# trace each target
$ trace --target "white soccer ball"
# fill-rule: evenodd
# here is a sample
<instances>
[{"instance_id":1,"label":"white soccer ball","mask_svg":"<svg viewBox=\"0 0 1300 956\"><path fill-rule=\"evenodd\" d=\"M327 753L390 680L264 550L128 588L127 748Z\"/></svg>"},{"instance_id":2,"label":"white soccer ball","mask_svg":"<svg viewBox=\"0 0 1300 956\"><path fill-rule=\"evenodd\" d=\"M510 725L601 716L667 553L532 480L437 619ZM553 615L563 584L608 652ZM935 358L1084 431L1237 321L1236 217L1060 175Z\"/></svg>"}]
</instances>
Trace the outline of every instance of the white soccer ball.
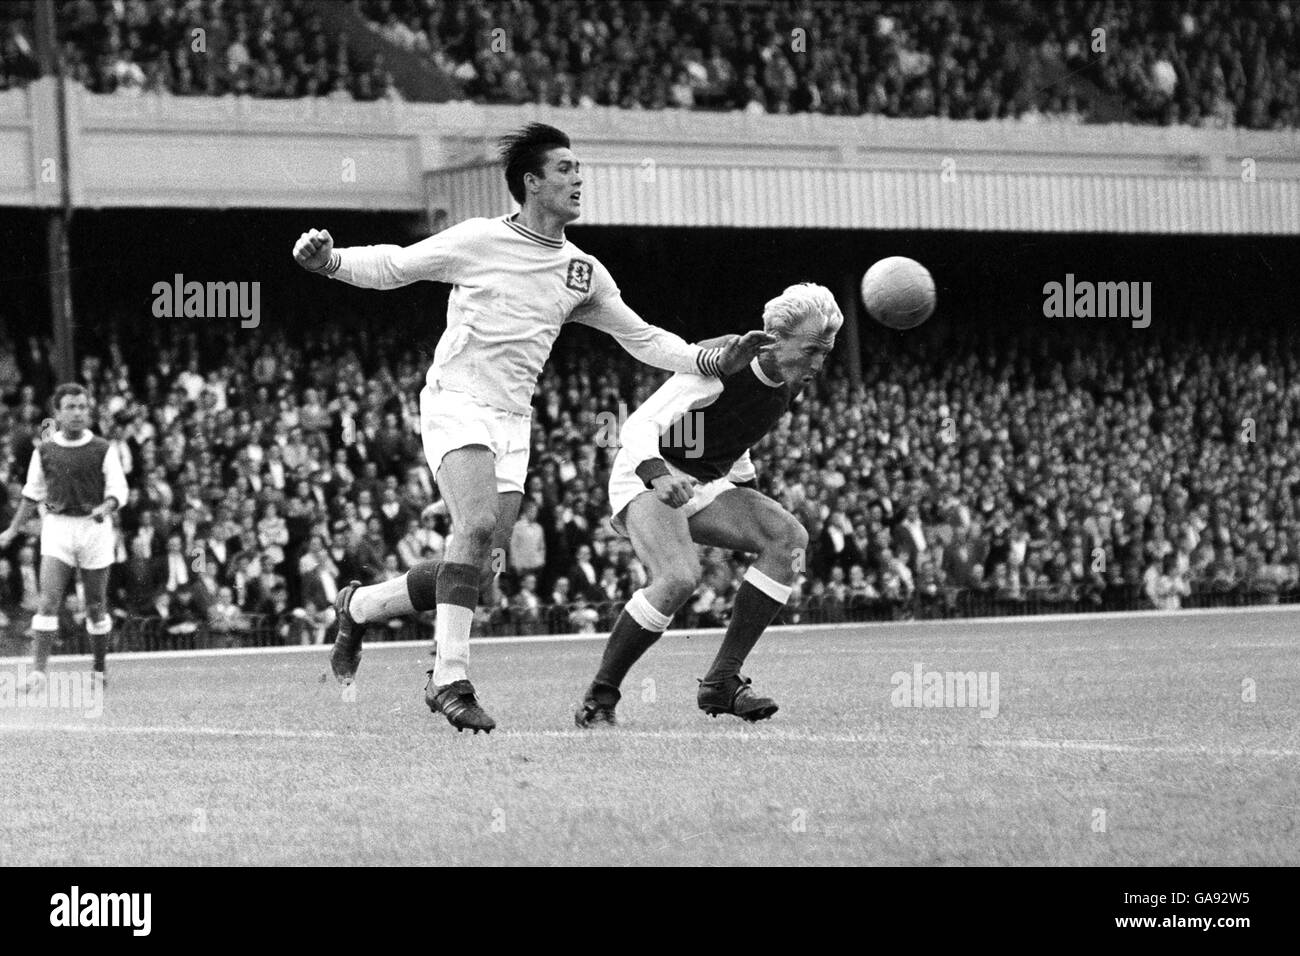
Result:
<instances>
[{"instance_id":1,"label":"white soccer ball","mask_svg":"<svg viewBox=\"0 0 1300 956\"><path fill-rule=\"evenodd\" d=\"M927 269L915 260L898 255L879 260L868 269L862 280L861 291L864 304L874 319L893 329L904 330L918 326L933 314L937 301L934 281Z\"/></svg>"}]
</instances>

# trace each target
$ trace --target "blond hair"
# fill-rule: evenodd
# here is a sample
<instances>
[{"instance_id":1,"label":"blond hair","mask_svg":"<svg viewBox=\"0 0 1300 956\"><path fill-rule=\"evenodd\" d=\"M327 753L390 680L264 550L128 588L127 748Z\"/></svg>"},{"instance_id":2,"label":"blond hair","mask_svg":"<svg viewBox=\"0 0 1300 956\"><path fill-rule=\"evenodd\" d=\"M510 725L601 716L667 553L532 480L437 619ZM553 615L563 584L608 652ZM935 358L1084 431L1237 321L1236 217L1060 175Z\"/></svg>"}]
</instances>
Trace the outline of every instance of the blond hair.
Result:
<instances>
[{"instance_id":1,"label":"blond hair","mask_svg":"<svg viewBox=\"0 0 1300 956\"><path fill-rule=\"evenodd\" d=\"M834 336L843 325L843 315L832 293L826 287L812 283L800 283L787 287L780 295L766 302L763 312L764 331L781 335L789 335L809 324L816 335Z\"/></svg>"}]
</instances>

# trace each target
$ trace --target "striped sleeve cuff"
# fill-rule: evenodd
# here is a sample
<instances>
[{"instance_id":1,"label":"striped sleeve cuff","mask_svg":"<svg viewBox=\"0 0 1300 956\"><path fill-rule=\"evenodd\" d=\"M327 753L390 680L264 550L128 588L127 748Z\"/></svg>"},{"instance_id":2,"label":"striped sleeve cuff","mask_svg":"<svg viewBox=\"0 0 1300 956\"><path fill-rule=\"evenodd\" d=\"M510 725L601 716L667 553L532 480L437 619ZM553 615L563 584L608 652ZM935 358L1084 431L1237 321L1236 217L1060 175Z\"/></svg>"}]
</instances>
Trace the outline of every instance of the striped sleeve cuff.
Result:
<instances>
[{"instance_id":1,"label":"striped sleeve cuff","mask_svg":"<svg viewBox=\"0 0 1300 956\"><path fill-rule=\"evenodd\" d=\"M652 488L652 482L657 478L671 473L663 459L652 458L641 462L635 469L635 473L648 490Z\"/></svg>"},{"instance_id":2,"label":"striped sleeve cuff","mask_svg":"<svg viewBox=\"0 0 1300 956\"><path fill-rule=\"evenodd\" d=\"M720 347L701 349L696 358L696 364L701 374L717 378L721 377L720 365L724 348Z\"/></svg>"}]
</instances>

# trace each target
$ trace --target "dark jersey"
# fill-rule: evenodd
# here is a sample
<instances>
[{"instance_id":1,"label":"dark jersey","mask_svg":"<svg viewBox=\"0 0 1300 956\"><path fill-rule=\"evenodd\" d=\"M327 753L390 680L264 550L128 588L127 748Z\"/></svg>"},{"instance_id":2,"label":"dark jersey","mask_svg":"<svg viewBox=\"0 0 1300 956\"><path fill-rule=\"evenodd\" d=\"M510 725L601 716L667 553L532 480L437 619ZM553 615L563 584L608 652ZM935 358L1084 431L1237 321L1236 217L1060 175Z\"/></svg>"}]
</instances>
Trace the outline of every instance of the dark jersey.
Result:
<instances>
[{"instance_id":1,"label":"dark jersey","mask_svg":"<svg viewBox=\"0 0 1300 956\"><path fill-rule=\"evenodd\" d=\"M23 495L31 500L44 502L48 513L80 517L87 516L111 494L122 504L126 498L126 484L118 456L105 438L86 433L82 439L72 443L58 433L42 443L32 457Z\"/></svg>"},{"instance_id":2,"label":"dark jersey","mask_svg":"<svg viewBox=\"0 0 1300 956\"><path fill-rule=\"evenodd\" d=\"M620 436L625 451L632 455L638 477L647 484L668 471L665 462L704 483L731 475L735 469L740 480L753 476L747 452L772 429L788 409L798 391L763 374L756 358L747 368L718 380L688 373L678 373L656 391L627 421Z\"/></svg>"}]
</instances>

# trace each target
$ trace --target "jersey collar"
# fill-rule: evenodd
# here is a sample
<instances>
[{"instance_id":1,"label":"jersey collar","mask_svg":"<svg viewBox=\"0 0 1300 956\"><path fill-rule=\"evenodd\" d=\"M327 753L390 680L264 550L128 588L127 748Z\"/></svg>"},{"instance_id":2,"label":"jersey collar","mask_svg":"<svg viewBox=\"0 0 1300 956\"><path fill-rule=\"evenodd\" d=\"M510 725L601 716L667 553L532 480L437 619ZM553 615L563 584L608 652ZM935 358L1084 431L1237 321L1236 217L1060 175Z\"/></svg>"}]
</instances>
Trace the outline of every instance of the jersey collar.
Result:
<instances>
[{"instance_id":1,"label":"jersey collar","mask_svg":"<svg viewBox=\"0 0 1300 956\"><path fill-rule=\"evenodd\" d=\"M517 221L518 212L502 218L506 225L522 236L535 242L553 249L560 249L564 247L566 239L553 239L536 232L524 226Z\"/></svg>"},{"instance_id":2,"label":"jersey collar","mask_svg":"<svg viewBox=\"0 0 1300 956\"><path fill-rule=\"evenodd\" d=\"M80 447L90 442L94 436L90 429L85 429L80 439L75 440L71 440L65 437L61 431L56 431L51 434L50 441L63 447Z\"/></svg>"}]
</instances>

